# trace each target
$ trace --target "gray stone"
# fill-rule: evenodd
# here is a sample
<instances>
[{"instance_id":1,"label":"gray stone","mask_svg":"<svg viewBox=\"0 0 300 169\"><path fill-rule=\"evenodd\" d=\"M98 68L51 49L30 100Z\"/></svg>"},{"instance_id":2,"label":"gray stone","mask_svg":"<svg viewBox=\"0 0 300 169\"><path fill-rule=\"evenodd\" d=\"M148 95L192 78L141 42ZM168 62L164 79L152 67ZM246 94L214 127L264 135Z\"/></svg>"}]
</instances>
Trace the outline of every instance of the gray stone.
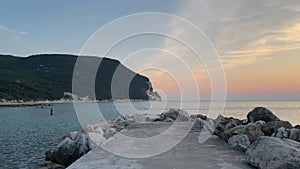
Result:
<instances>
[{"instance_id":1,"label":"gray stone","mask_svg":"<svg viewBox=\"0 0 300 169\"><path fill-rule=\"evenodd\" d=\"M109 139L109 138L114 136L117 132L118 131L114 128L110 128L106 130L103 136L104 137L107 139Z\"/></svg>"},{"instance_id":2,"label":"gray stone","mask_svg":"<svg viewBox=\"0 0 300 169\"><path fill-rule=\"evenodd\" d=\"M88 144L89 146L89 139L87 135L82 133L78 133L78 134L75 140L76 148L76 149L73 155L73 159L74 161L76 160L85 154L90 150Z\"/></svg>"},{"instance_id":3,"label":"gray stone","mask_svg":"<svg viewBox=\"0 0 300 169\"><path fill-rule=\"evenodd\" d=\"M281 139L279 138L262 136L246 150L246 159L249 164L260 169L299 169L300 167L300 145L299 143L289 139Z\"/></svg>"},{"instance_id":4,"label":"gray stone","mask_svg":"<svg viewBox=\"0 0 300 169\"><path fill-rule=\"evenodd\" d=\"M189 117L192 119L194 119L199 118L203 120L206 120L207 118L207 116L200 114L194 114Z\"/></svg>"},{"instance_id":5,"label":"gray stone","mask_svg":"<svg viewBox=\"0 0 300 169\"><path fill-rule=\"evenodd\" d=\"M104 132L101 127L96 127L94 131L96 133L101 134L99 135L103 136Z\"/></svg>"},{"instance_id":6,"label":"gray stone","mask_svg":"<svg viewBox=\"0 0 300 169\"><path fill-rule=\"evenodd\" d=\"M203 127L212 134L214 133L215 129L215 121L211 119L206 119L208 120L204 121L204 126Z\"/></svg>"},{"instance_id":7,"label":"gray stone","mask_svg":"<svg viewBox=\"0 0 300 169\"><path fill-rule=\"evenodd\" d=\"M87 134L89 138L89 142L88 145L90 149L93 149L102 144L107 140L100 134L96 132L91 132Z\"/></svg>"},{"instance_id":8,"label":"gray stone","mask_svg":"<svg viewBox=\"0 0 300 169\"><path fill-rule=\"evenodd\" d=\"M220 115L215 121L214 119L214 123L215 125L213 126L216 126L214 130L214 134L218 135L216 136L222 137L221 134L230 129L233 128L242 124L242 121L238 119L230 117L231 118L225 117L224 117Z\"/></svg>"},{"instance_id":9,"label":"gray stone","mask_svg":"<svg viewBox=\"0 0 300 169\"><path fill-rule=\"evenodd\" d=\"M66 138L54 148L55 149L45 154L51 161L56 162L65 166L66 166L70 165L73 161L73 155L76 149L76 146L75 141L74 141L69 138Z\"/></svg>"},{"instance_id":10,"label":"gray stone","mask_svg":"<svg viewBox=\"0 0 300 169\"><path fill-rule=\"evenodd\" d=\"M145 118L145 122L150 122L151 120L151 118L147 116Z\"/></svg>"},{"instance_id":11,"label":"gray stone","mask_svg":"<svg viewBox=\"0 0 300 169\"><path fill-rule=\"evenodd\" d=\"M250 143L252 143L256 141L260 136L264 136L264 134L255 124L251 123L247 125L240 125L230 129L220 134L220 138L224 139L224 140L228 141L228 139L234 135L243 134L247 135L249 139Z\"/></svg>"},{"instance_id":12,"label":"gray stone","mask_svg":"<svg viewBox=\"0 0 300 169\"><path fill-rule=\"evenodd\" d=\"M68 137L69 138L73 140L75 140L76 137L78 133L77 131L72 131L74 132L69 132L69 133L63 136L61 140L63 140Z\"/></svg>"},{"instance_id":13,"label":"gray stone","mask_svg":"<svg viewBox=\"0 0 300 169\"><path fill-rule=\"evenodd\" d=\"M285 138L287 138L295 141L300 142L300 129L293 128L289 129L287 129L283 127L280 128L275 132L272 134L272 137Z\"/></svg>"},{"instance_id":14,"label":"gray stone","mask_svg":"<svg viewBox=\"0 0 300 169\"><path fill-rule=\"evenodd\" d=\"M163 121L166 122L174 122L174 120L168 117Z\"/></svg>"},{"instance_id":15,"label":"gray stone","mask_svg":"<svg viewBox=\"0 0 300 169\"><path fill-rule=\"evenodd\" d=\"M271 121L267 123L266 126L263 127L262 130L266 136L271 136L275 131L281 127L288 128L292 128L293 126L287 121Z\"/></svg>"},{"instance_id":16,"label":"gray stone","mask_svg":"<svg viewBox=\"0 0 300 169\"><path fill-rule=\"evenodd\" d=\"M193 124L192 130L198 130L202 129L205 123L205 120L204 120L200 118L196 118L194 121L194 126Z\"/></svg>"},{"instance_id":17,"label":"gray stone","mask_svg":"<svg viewBox=\"0 0 300 169\"><path fill-rule=\"evenodd\" d=\"M46 152L46 160L50 160L57 163L67 166L69 165L78 159L85 154L90 150L88 146L88 138L85 134L81 133L78 133L74 141L71 138L67 137L63 140L52 150Z\"/></svg>"},{"instance_id":18,"label":"gray stone","mask_svg":"<svg viewBox=\"0 0 300 169\"><path fill-rule=\"evenodd\" d=\"M88 124L84 129L85 133L92 132L94 131L94 126L90 124Z\"/></svg>"},{"instance_id":19,"label":"gray stone","mask_svg":"<svg viewBox=\"0 0 300 169\"><path fill-rule=\"evenodd\" d=\"M253 122L253 123L260 120L267 122L272 121L279 121L280 119L268 109L264 107L257 107L255 108L251 111L248 113L247 118L248 122Z\"/></svg>"},{"instance_id":20,"label":"gray stone","mask_svg":"<svg viewBox=\"0 0 300 169\"><path fill-rule=\"evenodd\" d=\"M117 120L113 126L113 129L114 127L117 131L121 131L122 130L132 122L134 121L128 119L124 119L120 118L122 119Z\"/></svg>"},{"instance_id":21,"label":"gray stone","mask_svg":"<svg viewBox=\"0 0 300 169\"><path fill-rule=\"evenodd\" d=\"M35 169L65 169L65 167L63 165L55 163L51 161L45 161L45 162L41 164L37 164L34 168Z\"/></svg>"},{"instance_id":22,"label":"gray stone","mask_svg":"<svg viewBox=\"0 0 300 169\"><path fill-rule=\"evenodd\" d=\"M300 129L300 125L295 125L294 128L299 129Z\"/></svg>"},{"instance_id":23,"label":"gray stone","mask_svg":"<svg viewBox=\"0 0 300 169\"><path fill-rule=\"evenodd\" d=\"M237 134L239 135L234 135L228 139L228 143L233 147L243 151L246 151L249 146L250 146L250 142L248 136L245 134Z\"/></svg>"},{"instance_id":24,"label":"gray stone","mask_svg":"<svg viewBox=\"0 0 300 169\"><path fill-rule=\"evenodd\" d=\"M185 111L184 110L171 108L172 109L170 109L167 111L161 114L160 117L163 121L167 118L170 118L175 121L175 120L179 122L189 121L189 114Z\"/></svg>"},{"instance_id":25,"label":"gray stone","mask_svg":"<svg viewBox=\"0 0 300 169\"><path fill-rule=\"evenodd\" d=\"M266 122L261 120L257 121L256 120L255 124L257 127L261 129L266 126Z\"/></svg>"}]
</instances>

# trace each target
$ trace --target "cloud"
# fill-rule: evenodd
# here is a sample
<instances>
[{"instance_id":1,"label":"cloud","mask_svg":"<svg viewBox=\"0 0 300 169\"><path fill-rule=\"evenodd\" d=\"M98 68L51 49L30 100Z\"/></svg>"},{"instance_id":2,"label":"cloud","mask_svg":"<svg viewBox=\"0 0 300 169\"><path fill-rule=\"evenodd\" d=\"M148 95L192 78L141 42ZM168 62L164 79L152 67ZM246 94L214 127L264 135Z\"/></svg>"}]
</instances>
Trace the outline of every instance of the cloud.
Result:
<instances>
[{"instance_id":1,"label":"cloud","mask_svg":"<svg viewBox=\"0 0 300 169\"><path fill-rule=\"evenodd\" d=\"M272 60L273 54L281 52L287 52L299 49L300 45L300 2L295 2L287 3L279 0L269 1L259 1L261 0L246 1L232 0L224 2L220 0L214 1L192 1L185 1L178 10L178 15L187 19L197 26L207 35L214 45L219 53L225 69L229 69L244 65L251 64L268 60ZM164 45L164 49L170 50L185 59L190 53L187 49L175 43L170 43L170 40L166 39ZM170 25L171 34L176 35L185 33L193 42L194 36L189 34L188 30L183 30L181 25L171 22ZM205 48L202 53L205 54ZM196 69L196 64L193 68ZM235 7L233 9L233 3Z\"/></svg>"},{"instance_id":2,"label":"cloud","mask_svg":"<svg viewBox=\"0 0 300 169\"><path fill-rule=\"evenodd\" d=\"M259 12L253 13L251 14L238 16L228 17L221 18L221 21L225 22L236 21L248 19L252 19L251 18L259 16L264 14L265 13L261 11Z\"/></svg>"},{"instance_id":3,"label":"cloud","mask_svg":"<svg viewBox=\"0 0 300 169\"><path fill-rule=\"evenodd\" d=\"M262 37L254 41L244 45L242 48L225 52L222 58L224 63L225 67L230 68L237 66L248 64L253 64L261 61L270 60L272 56L278 52L292 51L295 50L300 49L300 22L293 25L289 25L282 28L278 30L272 30L269 32L265 32Z\"/></svg>"},{"instance_id":4,"label":"cloud","mask_svg":"<svg viewBox=\"0 0 300 169\"><path fill-rule=\"evenodd\" d=\"M30 33L23 31L19 31L12 29L5 27L7 26L1 25L0 26L0 32L2 30L3 31L15 34L26 35Z\"/></svg>"}]
</instances>

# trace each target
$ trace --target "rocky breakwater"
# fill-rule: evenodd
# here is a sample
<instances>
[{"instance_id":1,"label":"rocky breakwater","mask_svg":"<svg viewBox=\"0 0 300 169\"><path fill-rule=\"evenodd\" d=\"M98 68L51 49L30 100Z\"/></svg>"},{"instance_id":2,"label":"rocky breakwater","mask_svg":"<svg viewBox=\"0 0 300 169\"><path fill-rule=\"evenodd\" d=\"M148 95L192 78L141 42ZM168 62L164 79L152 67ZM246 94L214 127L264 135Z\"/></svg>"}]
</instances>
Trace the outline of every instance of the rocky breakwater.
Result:
<instances>
[{"instance_id":1,"label":"rocky breakwater","mask_svg":"<svg viewBox=\"0 0 300 169\"><path fill-rule=\"evenodd\" d=\"M81 131L77 131L71 132L62 137L62 138L58 145L54 148L50 150L45 153L46 157L44 163L36 165L34 169L63 169L67 167L91 150L102 144L107 141L117 133L133 122L154 122L161 121L165 122L184 121L189 121L190 119L189 115L186 111L179 109L171 109L159 115L156 117L152 118L144 114L139 115L127 116L122 116L116 119L110 121L102 122L92 125L88 125Z\"/></svg>"},{"instance_id":2,"label":"rocky breakwater","mask_svg":"<svg viewBox=\"0 0 300 169\"><path fill-rule=\"evenodd\" d=\"M197 118L198 126L200 126L215 130L209 130L213 133L229 143L232 147L245 152L247 162L253 167L261 169L300 169L300 130L298 125L294 127L287 121L282 121L273 113L269 109L262 107L257 107L248 113L247 118L243 120L235 118L219 116L217 119L203 119Z\"/></svg>"},{"instance_id":3,"label":"rocky breakwater","mask_svg":"<svg viewBox=\"0 0 300 169\"><path fill-rule=\"evenodd\" d=\"M146 115L137 115L119 118L108 122L109 126L104 126L100 123L95 125L89 125L83 130L79 132L72 132L63 137L60 143L53 149L46 152L46 159L45 163L37 165L35 169L61 169L66 167L97 146L107 141L117 133L133 122L150 122L148 123L163 122L169 123L178 122L185 122L189 121L194 123L192 130L197 130L201 131L204 128L228 143L235 149L239 150L245 153L247 163L256 168L263 169L300 169L300 129L299 125L293 127L288 121L284 121L280 119L268 109L263 107L257 107L248 113L247 119L239 119L232 117L225 117L220 115L216 119L212 119L200 114L194 115L190 115L185 111L181 109L170 109L152 118Z\"/></svg>"},{"instance_id":4,"label":"rocky breakwater","mask_svg":"<svg viewBox=\"0 0 300 169\"><path fill-rule=\"evenodd\" d=\"M63 169L67 167L88 152L93 149L102 144L112 137L118 132L125 128L128 125L134 121L134 116L126 117L122 116L114 120L100 123L92 125L88 125L81 131L77 131L71 132L62 137L62 138L58 145L54 148L46 152L45 155L46 155L45 162L41 164L37 164L34 169Z\"/></svg>"}]
</instances>

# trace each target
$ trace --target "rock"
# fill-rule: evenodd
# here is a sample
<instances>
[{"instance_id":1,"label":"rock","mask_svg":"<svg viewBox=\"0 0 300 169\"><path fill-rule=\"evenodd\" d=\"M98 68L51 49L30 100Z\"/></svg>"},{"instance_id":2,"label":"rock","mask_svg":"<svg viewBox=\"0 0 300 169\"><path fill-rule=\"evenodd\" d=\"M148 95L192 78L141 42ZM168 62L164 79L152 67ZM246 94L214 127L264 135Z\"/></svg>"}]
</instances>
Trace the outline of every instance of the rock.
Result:
<instances>
[{"instance_id":1,"label":"rock","mask_svg":"<svg viewBox=\"0 0 300 169\"><path fill-rule=\"evenodd\" d=\"M155 118L151 121L154 122L159 122L164 121L164 119L160 117L156 117L158 118Z\"/></svg>"},{"instance_id":2,"label":"rock","mask_svg":"<svg viewBox=\"0 0 300 169\"><path fill-rule=\"evenodd\" d=\"M262 136L246 150L246 161L253 166L258 168L261 169L299 169L300 167L300 143L287 139L281 139L279 138Z\"/></svg>"},{"instance_id":3,"label":"rock","mask_svg":"<svg viewBox=\"0 0 300 169\"><path fill-rule=\"evenodd\" d=\"M205 123L205 120L204 120L200 118L196 118L194 121L194 126L193 124L192 130L197 130L202 129Z\"/></svg>"},{"instance_id":4,"label":"rock","mask_svg":"<svg viewBox=\"0 0 300 169\"><path fill-rule=\"evenodd\" d=\"M53 162L54 162L67 166L71 164L79 158L85 154L90 150L88 146L88 138L85 134L81 133L78 133L74 141L72 139L68 137L63 140L52 150L46 152L46 160L50 160Z\"/></svg>"},{"instance_id":5,"label":"rock","mask_svg":"<svg viewBox=\"0 0 300 169\"><path fill-rule=\"evenodd\" d=\"M91 132L89 133L88 134L89 139L89 143L88 145L90 149L93 149L102 144L107 140L100 134L96 132Z\"/></svg>"},{"instance_id":6,"label":"rock","mask_svg":"<svg viewBox=\"0 0 300 169\"><path fill-rule=\"evenodd\" d=\"M56 162L65 166L71 165L70 164L74 161L72 160L73 152L74 154L76 148L75 141L74 141L67 137L63 140L52 150L46 152L46 160L50 160L54 162Z\"/></svg>"},{"instance_id":7,"label":"rock","mask_svg":"<svg viewBox=\"0 0 300 169\"><path fill-rule=\"evenodd\" d=\"M157 92L151 91L147 91L148 97L149 95L149 100L154 101L161 101L161 97L160 96Z\"/></svg>"},{"instance_id":8,"label":"rock","mask_svg":"<svg viewBox=\"0 0 300 169\"><path fill-rule=\"evenodd\" d=\"M295 141L300 142L300 129L293 128L289 129L287 129L283 127L280 128L272 134L272 137L285 138L287 138Z\"/></svg>"},{"instance_id":9,"label":"rock","mask_svg":"<svg viewBox=\"0 0 300 169\"><path fill-rule=\"evenodd\" d=\"M174 122L174 120L168 117L163 121L166 122Z\"/></svg>"},{"instance_id":10,"label":"rock","mask_svg":"<svg viewBox=\"0 0 300 169\"><path fill-rule=\"evenodd\" d=\"M261 120L257 121L256 120L255 124L257 127L261 129L266 126L266 122Z\"/></svg>"},{"instance_id":11,"label":"rock","mask_svg":"<svg viewBox=\"0 0 300 169\"><path fill-rule=\"evenodd\" d=\"M89 139L87 135L82 133L78 133L78 134L75 139L75 144L76 148L73 154L72 158L73 162L75 161L85 154L90 150L89 147Z\"/></svg>"},{"instance_id":12,"label":"rock","mask_svg":"<svg viewBox=\"0 0 300 169\"><path fill-rule=\"evenodd\" d=\"M299 129L300 129L300 125L295 125L294 128Z\"/></svg>"},{"instance_id":13,"label":"rock","mask_svg":"<svg viewBox=\"0 0 300 169\"><path fill-rule=\"evenodd\" d=\"M281 127L288 128L292 128L292 125L287 121L271 121L267 123L266 126L263 127L262 130L266 136L271 136L275 131Z\"/></svg>"},{"instance_id":14,"label":"rock","mask_svg":"<svg viewBox=\"0 0 300 169\"><path fill-rule=\"evenodd\" d=\"M272 121L277 121L281 120L268 109L263 107L257 107L255 108L251 111L249 112L247 116L248 122L253 122L253 123L260 120L267 122Z\"/></svg>"},{"instance_id":15,"label":"rock","mask_svg":"<svg viewBox=\"0 0 300 169\"><path fill-rule=\"evenodd\" d=\"M86 133L91 132L95 131L94 130L94 129L93 125L88 124L84 129L84 130Z\"/></svg>"},{"instance_id":16,"label":"rock","mask_svg":"<svg viewBox=\"0 0 300 169\"><path fill-rule=\"evenodd\" d=\"M76 131L72 132L70 132L62 137L61 141L68 137L68 138L72 138L70 139L75 140L76 135L77 137L78 132Z\"/></svg>"},{"instance_id":17,"label":"rock","mask_svg":"<svg viewBox=\"0 0 300 169\"><path fill-rule=\"evenodd\" d=\"M224 117L220 115L214 122L216 127L214 130L214 134L217 134L215 135L220 136L220 134L234 127L242 124L242 121L238 119L230 117L231 118L225 117Z\"/></svg>"},{"instance_id":18,"label":"rock","mask_svg":"<svg viewBox=\"0 0 300 169\"><path fill-rule=\"evenodd\" d=\"M101 134L99 135L103 136L104 132L101 127L96 127L94 131L96 133Z\"/></svg>"},{"instance_id":19,"label":"rock","mask_svg":"<svg viewBox=\"0 0 300 169\"><path fill-rule=\"evenodd\" d=\"M191 115L190 118L194 120L194 119L199 118L203 120L207 120L207 116L200 114L193 114L195 115Z\"/></svg>"},{"instance_id":20,"label":"rock","mask_svg":"<svg viewBox=\"0 0 300 169\"><path fill-rule=\"evenodd\" d=\"M233 147L243 151L246 151L249 146L250 146L250 142L248 136L245 134L237 134L239 135L234 135L228 139L228 143Z\"/></svg>"},{"instance_id":21,"label":"rock","mask_svg":"<svg viewBox=\"0 0 300 169\"><path fill-rule=\"evenodd\" d=\"M214 133L215 129L215 121L211 119L206 119L208 120L204 121L204 126L203 127L212 134Z\"/></svg>"},{"instance_id":22,"label":"rock","mask_svg":"<svg viewBox=\"0 0 300 169\"><path fill-rule=\"evenodd\" d=\"M146 118L145 116L145 122L150 122L151 120L151 118L147 116Z\"/></svg>"},{"instance_id":23,"label":"rock","mask_svg":"<svg viewBox=\"0 0 300 169\"><path fill-rule=\"evenodd\" d=\"M46 161L42 164L38 164L33 168L36 169L65 169L65 168L64 166L60 164L54 163L51 161Z\"/></svg>"},{"instance_id":24,"label":"rock","mask_svg":"<svg viewBox=\"0 0 300 169\"><path fill-rule=\"evenodd\" d=\"M136 122L145 122L145 114L134 114L133 116L133 120Z\"/></svg>"},{"instance_id":25,"label":"rock","mask_svg":"<svg viewBox=\"0 0 300 169\"><path fill-rule=\"evenodd\" d=\"M251 123L247 124L249 125L243 125L237 126L226 131L220 134L219 137L223 139L224 140L228 141L228 139L234 135L244 134L248 136L250 143L252 143L256 141L260 136L264 136L264 134L255 124Z\"/></svg>"},{"instance_id":26,"label":"rock","mask_svg":"<svg viewBox=\"0 0 300 169\"><path fill-rule=\"evenodd\" d=\"M189 121L189 114L185 111L180 109L176 109L172 108L173 109L170 109L167 111L161 114L160 117L163 121L167 118L169 118L175 121L176 120L178 122Z\"/></svg>"},{"instance_id":27,"label":"rock","mask_svg":"<svg viewBox=\"0 0 300 169\"><path fill-rule=\"evenodd\" d=\"M109 138L114 136L117 132L118 131L114 128L110 128L106 130L103 136L107 139L109 139Z\"/></svg>"},{"instance_id":28,"label":"rock","mask_svg":"<svg viewBox=\"0 0 300 169\"><path fill-rule=\"evenodd\" d=\"M123 129L135 120L131 119L127 119L123 117L121 117L114 121L114 123L112 127L116 129L117 131L121 131Z\"/></svg>"}]
</instances>

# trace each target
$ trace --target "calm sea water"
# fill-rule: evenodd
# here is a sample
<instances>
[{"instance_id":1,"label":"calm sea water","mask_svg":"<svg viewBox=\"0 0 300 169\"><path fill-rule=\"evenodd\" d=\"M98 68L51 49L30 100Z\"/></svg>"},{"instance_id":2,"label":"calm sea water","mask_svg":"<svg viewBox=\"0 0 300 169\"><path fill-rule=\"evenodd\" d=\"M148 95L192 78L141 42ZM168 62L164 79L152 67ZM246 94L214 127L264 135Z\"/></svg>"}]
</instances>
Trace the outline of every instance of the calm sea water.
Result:
<instances>
[{"instance_id":1,"label":"calm sea water","mask_svg":"<svg viewBox=\"0 0 300 169\"><path fill-rule=\"evenodd\" d=\"M69 103L67 104L55 104L54 109L55 115L50 117L50 107L40 108L35 107L21 108L4 108L0 109L0 126L1 130L0 135L0 168L7 168L11 169L18 168L33 168L34 165L43 161L45 157L44 155L46 151L56 146L60 138L65 134L71 131L79 130L82 128L80 124L74 109L73 104ZM159 113L164 109L173 108L183 108L191 114L199 113L208 114L211 105L210 102L182 102L170 102L166 103L160 102L154 102L150 104L149 102L135 102L131 103L125 102L121 102L114 104L110 102L105 103L98 103L100 109L102 114L105 119L112 119L121 115L119 114L145 113L155 115ZM290 121L293 124L300 124L300 101L237 101L233 102L226 102L224 113L221 109L214 112L228 116L238 117L242 119L246 118L247 113L256 106L264 106L270 109L278 116L282 119ZM92 123L102 119L99 115L99 113L92 109L93 105L92 103L81 103L82 111L86 111L85 116L79 115L81 120L87 123ZM93 117L98 116L97 119Z\"/></svg>"}]
</instances>

